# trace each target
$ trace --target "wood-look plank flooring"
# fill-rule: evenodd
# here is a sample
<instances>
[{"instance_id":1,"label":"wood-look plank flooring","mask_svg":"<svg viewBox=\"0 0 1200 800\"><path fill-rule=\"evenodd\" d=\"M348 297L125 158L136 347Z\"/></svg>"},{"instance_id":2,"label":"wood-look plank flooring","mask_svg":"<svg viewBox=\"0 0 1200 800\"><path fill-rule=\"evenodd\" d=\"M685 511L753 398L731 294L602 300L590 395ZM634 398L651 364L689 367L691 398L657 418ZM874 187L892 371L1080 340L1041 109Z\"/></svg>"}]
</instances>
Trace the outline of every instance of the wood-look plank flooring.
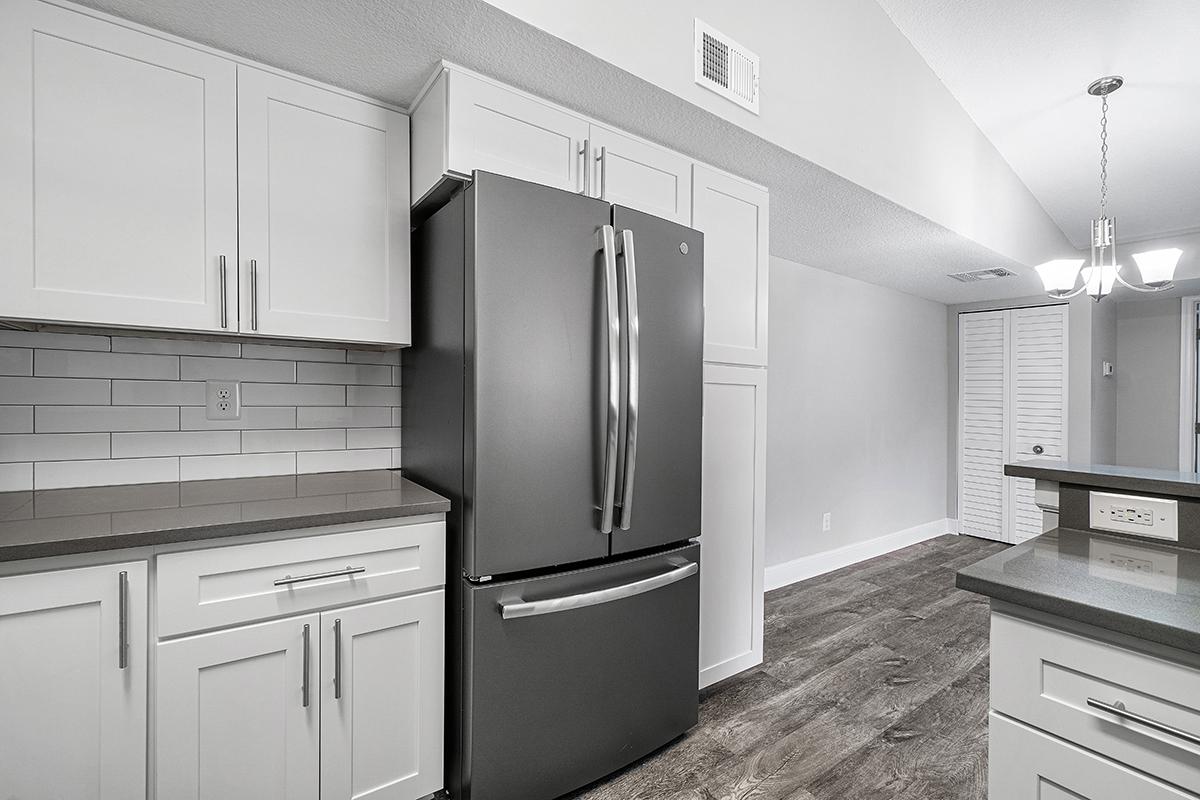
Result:
<instances>
[{"instance_id":1,"label":"wood-look plank flooring","mask_svg":"<svg viewBox=\"0 0 1200 800\"><path fill-rule=\"evenodd\" d=\"M572 800L982 800L986 799L988 677L988 605L986 599L954 588L955 571L1002 549L1005 545L967 537L945 536L766 594L763 665L709 688L702 694L699 724L680 739L608 779L568 796Z\"/></svg>"}]
</instances>

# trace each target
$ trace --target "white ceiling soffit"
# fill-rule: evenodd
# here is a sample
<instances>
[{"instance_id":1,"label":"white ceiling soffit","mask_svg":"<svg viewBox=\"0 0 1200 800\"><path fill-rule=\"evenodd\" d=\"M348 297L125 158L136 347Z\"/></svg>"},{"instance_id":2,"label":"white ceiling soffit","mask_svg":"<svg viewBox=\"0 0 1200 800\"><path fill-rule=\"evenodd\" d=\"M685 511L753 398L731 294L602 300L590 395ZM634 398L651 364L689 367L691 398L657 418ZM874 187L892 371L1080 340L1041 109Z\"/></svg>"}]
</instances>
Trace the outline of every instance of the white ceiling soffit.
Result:
<instances>
[{"instance_id":1,"label":"white ceiling soffit","mask_svg":"<svg viewBox=\"0 0 1200 800\"><path fill-rule=\"evenodd\" d=\"M479 0L191 0L84 0L84 5L400 106L408 106L441 59L450 60L767 186L771 192L771 254L947 304L1032 295L1041 290L1033 270L847 180ZM947 278L949 273L1005 266L1018 277L967 284Z\"/></svg>"},{"instance_id":2,"label":"white ceiling soffit","mask_svg":"<svg viewBox=\"0 0 1200 800\"><path fill-rule=\"evenodd\" d=\"M1109 131L1110 214L1118 218L1118 239L1127 242L1200 229L1200 2L1196 0L905 0L877 0L1075 245L1088 247L1089 220L1098 215L1100 99L1086 95L1086 88L1093 79L1113 73L1125 77L1125 86L1110 98Z\"/></svg>"}]
</instances>

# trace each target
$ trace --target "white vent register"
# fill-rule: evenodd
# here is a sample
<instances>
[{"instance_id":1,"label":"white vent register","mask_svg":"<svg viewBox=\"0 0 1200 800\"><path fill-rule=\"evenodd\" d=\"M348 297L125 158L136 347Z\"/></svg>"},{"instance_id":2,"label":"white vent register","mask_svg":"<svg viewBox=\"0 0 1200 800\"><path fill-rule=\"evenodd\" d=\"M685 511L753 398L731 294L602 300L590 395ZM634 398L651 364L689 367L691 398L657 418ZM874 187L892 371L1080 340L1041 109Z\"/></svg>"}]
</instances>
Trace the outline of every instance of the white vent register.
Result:
<instances>
[{"instance_id":1,"label":"white vent register","mask_svg":"<svg viewBox=\"0 0 1200 800\"><path fill-rule=\"evenodd\" d=\"M757 114L759 110L759 82L760 64L758 56L696 17L695 22L695 82L727 98Z\"/></svg>"},{"instance_id":2,"label":"white vent register","mask_svg":"<svg viewBox=\"0 0 1200 800\"><path fill-rule=\"evenodd\" d=\"M1171 499L1132 496L1091 491L1090 496L1090 525L1093 529L1117 532L1151 538L1178 541L1178 501Z\"/></svg>"}]
</instances>

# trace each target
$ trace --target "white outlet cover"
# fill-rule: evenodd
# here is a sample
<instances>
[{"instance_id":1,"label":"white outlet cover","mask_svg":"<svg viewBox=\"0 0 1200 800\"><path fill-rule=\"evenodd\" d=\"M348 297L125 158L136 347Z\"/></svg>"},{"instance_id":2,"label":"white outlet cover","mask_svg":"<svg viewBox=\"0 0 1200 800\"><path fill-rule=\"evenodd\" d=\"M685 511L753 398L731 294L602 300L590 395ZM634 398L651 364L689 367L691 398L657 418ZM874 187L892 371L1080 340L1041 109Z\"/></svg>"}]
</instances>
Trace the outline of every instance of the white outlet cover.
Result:
<instances>
[{"instance_id":1,"label":"white outlet cover","mask_svg":"<svg viewBox=\"0 0 1200 800\"><path fill-rule=\"evenodd\" d=\"M1126 495L1092 491L1090 495L1089 524L1092 529L1116 532L1147 538L1178 541L1178 501L1173 499Z\"/></svg>"},{"instance_id":2,"label":"white outlet cover","mask_svg":"<svg viewBox=\"0 0 1200 800\"><path fill-rule=\"evenodd\" d=\"M210 420L231 420L240 418L240 383L236 381L206 381L206 418Z\"/></svg>"}]
</instances>

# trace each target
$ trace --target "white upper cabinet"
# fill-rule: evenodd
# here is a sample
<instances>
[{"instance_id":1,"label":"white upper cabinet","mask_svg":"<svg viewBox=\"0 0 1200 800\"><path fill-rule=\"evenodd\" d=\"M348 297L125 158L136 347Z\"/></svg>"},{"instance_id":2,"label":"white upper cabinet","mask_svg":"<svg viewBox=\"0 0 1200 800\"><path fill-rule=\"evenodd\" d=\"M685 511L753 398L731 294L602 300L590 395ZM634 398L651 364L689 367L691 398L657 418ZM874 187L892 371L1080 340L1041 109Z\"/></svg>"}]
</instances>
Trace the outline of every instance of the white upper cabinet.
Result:
<instances>
[{"instance_id":1,"label":"white upper cabinet","mask_svg":"<svg viewBox=\"0 0 1200 800\"><path fill-rule=\"evenodd\" d=\"M766 189L698 164L693 171L692 226L705 234L705 361L760 366L767 366L767 297L769 258L768 243L768 194Z\"/></svg>"},{"instance_id":2,"label":"white upper cabinet","mask_svg":"<svg viewBox=\"0 0 1200 800\"><path fill-rule=\"evenodd\" d=\"M0 0L0 231L0 318L402 345L409 343L409 188L408 117L374 102L240 63L235 59L167 36L37 0Z\"/></svg>"},{"instance_id":3,"label":"white upper cabinet","mask_svg":"<svg viewBox=\"0 0 1200 800\"><path fill-rule=\"evenodd\" d=\"M273 336L409 344L409 274L408 117L395 111L246 66L238 66L238 172L239 178L241 331Z\"/></svg>"},{"instance_id":4,"label":"white upper cabinet","mask_svg":"<svg viewBox=\"0 0 1200 800\"><path fill-rule=\"evenodd\" d=\"M466 177L476 168L570 191L583 191L587 155L584 151L589 129L588 120L518 92L461 71L443 71L421 100L414 113L413 170L412 199L419 200L448 173Z\"/></svg>"},{"instance_id":5,"label":"white upper cabinet","mask_svg":"<svg viewBox=\"0 0 1200 800\"><path fill-rule=\"evenodd\" d=\"M692 162L684 156L594 123L590 127L589 148L592 152L592 195L606 201L632 208L685 225L691 226L691 180Z\"/></svg>"},{"instance_id":6,"label":"white upper cabinet","mask_svg":"<svg viewBox=\"0 0 1200 800\"><path fill-rule=\"evenodd\" d=\"M0 796L7 798L75 798L93 800L125 800L146 796L147 632L147 566L144 561L0 578L0 697Z\"/></svg>"},{"instance_id":7,"label":"white upper cabinet","mask_svg":"<svg viewBox=\"0 0 1200 800\"><path fill-rule=\"evenodd\" d=\"M193 48L35 0L0 0L0 187L0 316L38 320L221 331L221 257L233 270L237 253L236 70L233 62Z\"/></svg>"}]
</instances>

